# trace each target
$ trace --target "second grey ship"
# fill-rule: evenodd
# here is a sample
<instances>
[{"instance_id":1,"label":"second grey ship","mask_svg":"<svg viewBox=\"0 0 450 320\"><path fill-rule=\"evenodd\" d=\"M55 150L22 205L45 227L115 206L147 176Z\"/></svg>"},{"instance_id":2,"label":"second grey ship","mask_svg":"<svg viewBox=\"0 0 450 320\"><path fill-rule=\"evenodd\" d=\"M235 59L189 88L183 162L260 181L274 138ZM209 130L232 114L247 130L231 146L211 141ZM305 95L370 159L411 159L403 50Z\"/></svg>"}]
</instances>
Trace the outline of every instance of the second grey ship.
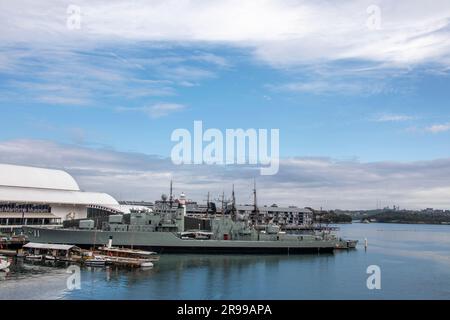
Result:
<instances>
[{"instance_id":1,"label":"second grey ship","mask_svg":"<svg viewBox=\"0 0 450 320\"><path fill-rule=\"evenodd\" d=\"M77 221L72 227L59 228L25 227L24 232L30 241L44 243L72 244L83 247L93 247L107 243L110 238L115 246L130 247L155 251L161 253L175 252L192 253L283 253L287 254L308 253L330 253L340 245L341 241L331 234L324 232L312 234L291 234L281 231L278 225L268 223L262 228L255 228L247 217L242 217L235 213L211 219L211 231L191 230L185 230L186 208L184 194L178 201L178 205L174 208L170 207L160 210L134 210L127 214L113 214L105 216L101 219L93 217L90 219Z\"/></svg>"},{"instance_id":2,"label":"second grey ship","mask_svg":"<svg viewBox=\"0 0 450 320\"><path fill-rule=\"evenodd\" d=\"M209 218L209 230L205 231L200 228L187 230L185 226L186 216L186 196L182 193L173 206L172 187L171 183L169 202L166 195L162 196L162 206L152 209L143 207L131 211L127 214L117 214L117 212L99 209L92 212L87 220L69 221L64 228L25 227L24 231L29 240L33 242L67 244L71 244L83 247L93 247L104 244L112 239L115 246L129 247L154 251L161 253L177 252L178 253L283 253L287 254L306 253L330 253L337 248L351 248L356 246L357 241L339 239L330 232L325 231L308 233L288 233L281 230L279 225L275 224L267 216L262 218L256 202L256 184L254 190L254 210L247 215L237 213L233 188L231 205L227 215L223 211L220 217Z\"/></svg>"}]
</instances>

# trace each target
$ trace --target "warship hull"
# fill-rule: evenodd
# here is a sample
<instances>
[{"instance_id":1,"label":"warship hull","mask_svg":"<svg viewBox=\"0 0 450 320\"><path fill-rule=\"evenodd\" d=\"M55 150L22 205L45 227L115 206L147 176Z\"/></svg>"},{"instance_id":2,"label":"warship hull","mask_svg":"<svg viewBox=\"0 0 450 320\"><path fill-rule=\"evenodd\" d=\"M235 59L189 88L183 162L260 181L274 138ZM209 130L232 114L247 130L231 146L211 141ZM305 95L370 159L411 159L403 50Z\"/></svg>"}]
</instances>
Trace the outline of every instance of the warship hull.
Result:
<instances>
[{"instance_id":1,"label":"warship hull","mask_svg":"<svg viewBox=\"0 0 450 320\"><path fill-rule=\"evenodd\" d=\"M208 240L182 239L172 232L126 232L91 230L67 229L56 229L25 227L24 231L30 242L78 245L80 247L89 248L106 244L112 236L114 246L132 247L136 249L140 249L154 251L160 253L206 253L210 254L225 253L260 254L307 254L332 253L336 245L336 241L330 240L302 240L298 239L292 240L269 241L241 240Z\"/></svg>"}]
</instances>

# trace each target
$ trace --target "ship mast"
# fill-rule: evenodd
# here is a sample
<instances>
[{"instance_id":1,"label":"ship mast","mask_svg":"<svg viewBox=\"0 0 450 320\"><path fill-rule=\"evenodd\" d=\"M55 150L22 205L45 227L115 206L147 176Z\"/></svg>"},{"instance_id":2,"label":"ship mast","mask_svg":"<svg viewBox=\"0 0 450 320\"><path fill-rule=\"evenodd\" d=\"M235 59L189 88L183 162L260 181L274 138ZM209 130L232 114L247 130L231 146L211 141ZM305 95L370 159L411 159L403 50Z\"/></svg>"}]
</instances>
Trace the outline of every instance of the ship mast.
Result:
<instances>
[{"instance_id":1,"label":"ship mast","mask_svg":"<svg viewBox=\"0 0 450 320\"><path fill-rule=\"evenodd\" d=\"M232 186L232 202L231 215L233 222L236 218L236 204L234 188L234 183Z\"/></svg>"},{"instance_id":2,"label":"ship mast","mask_svg":"<svg viewBox=\"0 0 450 320\"><path fill-rule=\"evenodd\" d=\"M226 203L225 199L225 195L224 190L221 195L217 198L213 199L217 202L221 203L221 211L220 211L222 215L223 215L226 209L226 207L225 203Z\"/></svg>"},{"instance_id":3,"label":"ship mast","mask_svg":"<svg viewBox=\"0 0 450 320\"><path fill-rule=\"evenodd\" d=\"M170 210L172 210L173 200L173 183L171 179L170 182L170 189L169 202L169 206Z\"/></svg>"},{"instance_id":4,"label":"ship mast","mask_svg":"<svg viewBox=\"0 0 450 320\"><path fill-rule=\"evenodd\" d=\"M210 210L210 193L208 190L207 197L207 206L206 213L206 217L208 217Z\"/></svg>"},{"instance_id":5,"label":"ship mast","mask_svg":"<svg viewBox=\"0 0 450 320\"><path fill-rule=\"evenodd\" d=\"M256 186L256 182L254 178L253 198L254 206L252 213L252 222L257 223L259 219L259 210L257 204L257 199Z\"/></svg>"}]
</instances>

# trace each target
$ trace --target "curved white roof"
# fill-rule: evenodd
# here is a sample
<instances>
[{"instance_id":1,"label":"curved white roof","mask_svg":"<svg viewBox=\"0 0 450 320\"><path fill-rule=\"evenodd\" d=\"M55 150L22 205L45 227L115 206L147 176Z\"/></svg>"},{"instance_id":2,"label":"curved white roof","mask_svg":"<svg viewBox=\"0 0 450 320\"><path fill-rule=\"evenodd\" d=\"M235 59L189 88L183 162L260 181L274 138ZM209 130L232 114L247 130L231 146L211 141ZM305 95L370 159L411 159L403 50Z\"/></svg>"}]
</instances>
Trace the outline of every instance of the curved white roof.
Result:
<instances>
[{"instance_id":1,"label":"curved white roof","mask_svg":"<svg viewBox=\"0 0 450 320\"><path fill-rule=\"evenodd\" d=\"M0 202L34 203L51 204L91 205L119 205L119 203L111 196L105 193L85 192L80 191L64 190L38 189L18 187L14 187L0 186Z\"/></svg>"},{"instance_id":2,"label":"curved white roof","mask_svg":"<svg viewBox=\"0 0 450 320\"><path fill-rule=\"evenodd\" d=\"M0 164L0 185L4 186L19 187L32 188L53 189L79 191L80 190L79 186L72 176L65 172L60 170L47 169L41 168L4 164Z\"/></svg>"}]
</instances>

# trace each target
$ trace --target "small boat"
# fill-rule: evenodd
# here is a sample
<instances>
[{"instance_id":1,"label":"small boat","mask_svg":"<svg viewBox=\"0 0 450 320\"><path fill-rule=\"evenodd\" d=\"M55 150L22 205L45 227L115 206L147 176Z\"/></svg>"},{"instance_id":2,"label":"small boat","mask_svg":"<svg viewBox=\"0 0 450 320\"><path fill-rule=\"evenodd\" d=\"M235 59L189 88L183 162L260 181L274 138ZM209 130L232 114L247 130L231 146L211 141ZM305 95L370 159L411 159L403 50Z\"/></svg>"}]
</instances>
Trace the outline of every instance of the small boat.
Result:
<instances>
[{"instance_id":1,"label":"small boat","mask_svg":"<svg viewBox=\"0 0 450 320\"><path fill-rule=\"evenodd\" d=\"M28 255L26 255L25 258L26 260L35 261L40 261L44 258L43 257L42 255L30 254Z\"/></svg>"},{"instance_id":2,"label":"small boat","mask_svg":"<svg viewBox=\"0 0 450 320\"><path fill-rule=\"evenodd\" d=\"M339 242L337 243L335 248L338 249L352 249L356 248L358 241L359 240L351 240L339 239Z\"/></svg>"},{"instance_id":3,"label":"small boat","mask_svg":"<svg viewBox=\"0 0 450 320\"><path fill-rule=\"evenodd\" d=\"M153 267L153 263L149 261L145 262L142 262L140 265L141 268L149 268Z\"/></svg>"},{"instance_id":4,"label":"small boat","mask_svg":"<svg viewBox=\"0 0 450 320\"><path fill-rule=\"evenodd\" d=\"M0 256L0 271L8 271L9 265L10 267L10 262L8 260L5 256Z\"/></svg>"},{"instance_id":5,"label":"small boat","mask_svg":"<svg viewBox=\"0 0 450 320\"><path fill-rule=\"evenodd\" d=\"M46 255L44 256L45 260L54 261L56 260L56 257L51 255Z\"/></svg>"},{"instance_id":6,"label":"small boat","mask_svg":"<svg viewBox=\"0 0 450 320\"><path fill-rule=\"evenodd\" d=\"M112 246L112 239L110 239L107 245L102 247L98 247L98 252L106 259L108 264L116 265L117 266L133 267L150 268L154 266L153 262L159 261L159 257L156 252L140 250L135 250L127 248L120 248Z\"/></svg>"},{"instance_id":7,"label":"small boat","mask_svg":"<svg viewBox=\"0 0 450 320\"><path fill-rule=\"evenodd\" d=\"M142 259L150 261L158 261L159 257L156 252L151 251L137 250L130 249L126 248L121 248L109 246L105 246L103 247L99 247L98 250L102 255L113 258L119 258L138 259Z\"/></svg>"},{"instance_id":8,"label":"small boat","mask_svg":"<svg viewBox=\"0 0 450 320\"><path fill-rule=\"evenodd\" d=\"M100 256L93 256L89 258L83 261L86 266L96 266L101 267L106 265L107 260Z\"/></svg>"},{"instance_id":9,"label":"small boat","mask_svg":"<svg viewBox=\"0 0 450 320\"><path fill-rule=\"evenodd\" d=\"M353 249L356 248L357 244L358 244L358 240L347 240L347 246L349 249Z\"/></svg>"}]
</instances>

